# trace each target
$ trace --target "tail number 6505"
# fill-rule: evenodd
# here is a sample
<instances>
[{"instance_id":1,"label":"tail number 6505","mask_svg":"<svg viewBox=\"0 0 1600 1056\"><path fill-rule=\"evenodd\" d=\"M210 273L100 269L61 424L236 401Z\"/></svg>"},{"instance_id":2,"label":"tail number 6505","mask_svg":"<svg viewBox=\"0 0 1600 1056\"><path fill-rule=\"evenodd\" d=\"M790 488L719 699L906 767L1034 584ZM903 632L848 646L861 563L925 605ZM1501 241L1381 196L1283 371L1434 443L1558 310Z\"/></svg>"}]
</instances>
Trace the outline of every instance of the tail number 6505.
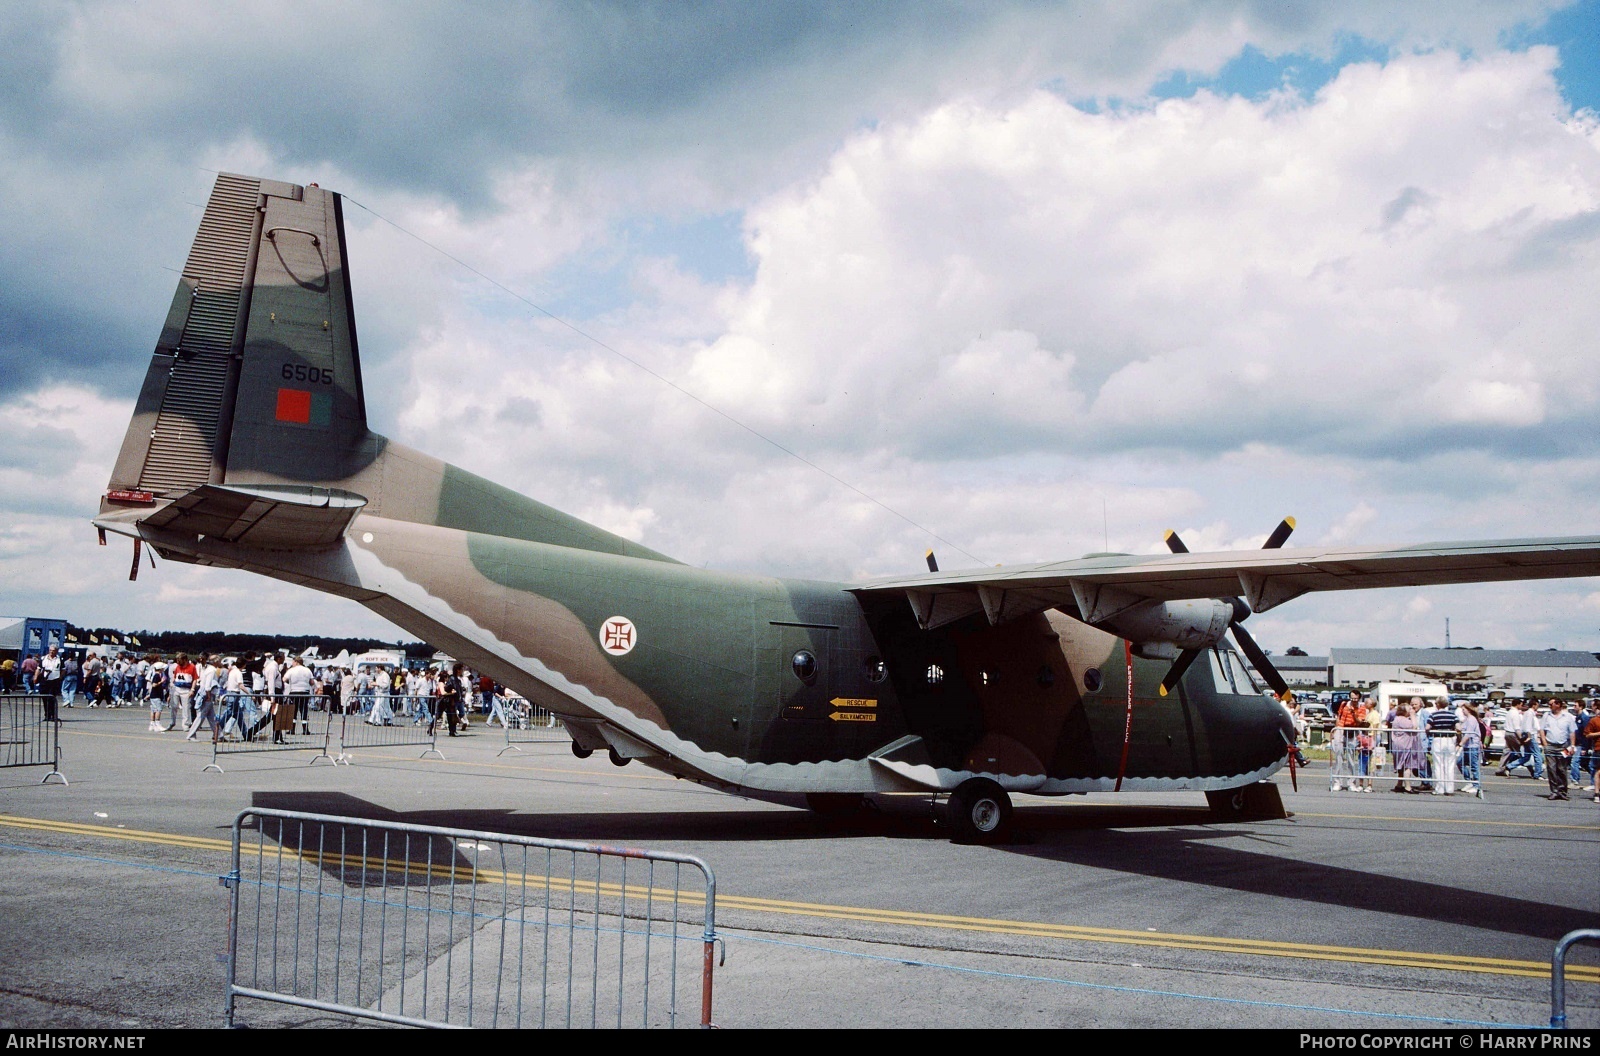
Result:
<instances>
[{"instance_id":1,"label":"tail number 6505","mask_svg":"<svg viewBox=\"0 0 1600 1056\"><path fill-rule=\"evenodd\" d=\"M284 363L281 372L283 379L315 384L324 384L331 385L334 381L334 374L332 368L321 368L308 366L304 364L294 364Z\"/></svg>"}]
</instances>

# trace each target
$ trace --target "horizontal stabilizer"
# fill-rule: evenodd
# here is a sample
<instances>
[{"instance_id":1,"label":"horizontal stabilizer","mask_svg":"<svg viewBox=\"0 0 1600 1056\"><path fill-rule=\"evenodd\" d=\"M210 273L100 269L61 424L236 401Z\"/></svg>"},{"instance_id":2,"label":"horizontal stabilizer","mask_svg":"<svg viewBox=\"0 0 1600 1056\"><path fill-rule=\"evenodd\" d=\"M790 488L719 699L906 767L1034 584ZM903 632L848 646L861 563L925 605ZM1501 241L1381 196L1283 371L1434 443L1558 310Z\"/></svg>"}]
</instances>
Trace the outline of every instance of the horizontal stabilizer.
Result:
<instances>
[{"instance_id":1,"label":"horizontal stabilizer","mask_svg":"<svg viewBox=\"0 0 1600 1056\"><path fill-rule=\"evenodd\" d=\"M284 485L201 485L140 522L149 527L223 540L261 549L314 549L335 545L356 513L366 505L365 497L334 489Z\"/></svg>"}]
</instances>

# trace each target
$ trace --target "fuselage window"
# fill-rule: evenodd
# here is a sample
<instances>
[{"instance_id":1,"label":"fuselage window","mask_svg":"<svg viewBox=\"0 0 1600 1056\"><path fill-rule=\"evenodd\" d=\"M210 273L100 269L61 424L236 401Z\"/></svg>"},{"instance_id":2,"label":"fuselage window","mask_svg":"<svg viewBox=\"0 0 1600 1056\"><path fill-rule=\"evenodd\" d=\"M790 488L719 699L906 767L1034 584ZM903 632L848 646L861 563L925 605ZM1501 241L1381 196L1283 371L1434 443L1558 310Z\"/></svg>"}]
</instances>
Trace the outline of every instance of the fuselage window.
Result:
<instances>
[{"instance_id":1,"label":"fuselage window","mask_svg":"<svg viewBox=\"0 0 1600 1056\"><path fill-rule=\"evenodd\" d=\"M1041 666L1036 679L1041 687L1048 687L1054 684L1055 678L1053 670L1048 664Z\"/></svg>"},{"instance_id":2,"label":"fuselage window","mask_svg":"<svg viewBox=\"0 0 1600 1056\"><path fill-rule=\"evenodd\" d=\"M810 683L815 679L817 672L817 662L815 656L807 650L798 650L792 657L792 667L795 674L802 682Z\"/></svg>"},{"instance_id":3,"label":"fuselage window","mask_svg":"<svg viewBox=\"0 0 1600 1056\"><path fill-rule=\"evenodd\" d=\"M882 683L886 678L886 664L881 657L874 655L868 657L865 664L865 669L867 680L873 683Z\"/></svg>"},{"instance_id":4,"label":"fuselage window","mask_svg":"<svg viewBox=\"0 0 1600 1056\"><path fill-rule=\"evenodd\" d=\"M942 683L944 676L943 668L937 664L931 664L927 666L926 676L928 684L935 685Z\"/></svg>"}]
</instances>

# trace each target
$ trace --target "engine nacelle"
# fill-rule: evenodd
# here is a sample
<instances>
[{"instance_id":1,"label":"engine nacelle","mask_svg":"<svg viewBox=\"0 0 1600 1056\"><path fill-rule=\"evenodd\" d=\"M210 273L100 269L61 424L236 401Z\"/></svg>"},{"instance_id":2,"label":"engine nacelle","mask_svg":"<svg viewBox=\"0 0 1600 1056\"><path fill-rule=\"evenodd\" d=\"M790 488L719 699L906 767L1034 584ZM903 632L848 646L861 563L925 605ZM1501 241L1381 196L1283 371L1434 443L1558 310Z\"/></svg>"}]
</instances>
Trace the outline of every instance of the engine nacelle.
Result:
<instances>
[{"instance_id":1,"label":"engine nacelle","mask_svg":"<svg viewBox=\"0 0 1600 1056\"><path fill-rule=\"evenodd\" d=\"M1102 628L1137 643L1168 643L1182 649L1203 649L1212 647L1222 640L1236 616L1234 605L1229 601L1218 599L1196 599L1164 602L1149 601L1132 606L1097 624Z\"/></svg>"}]
</instances>

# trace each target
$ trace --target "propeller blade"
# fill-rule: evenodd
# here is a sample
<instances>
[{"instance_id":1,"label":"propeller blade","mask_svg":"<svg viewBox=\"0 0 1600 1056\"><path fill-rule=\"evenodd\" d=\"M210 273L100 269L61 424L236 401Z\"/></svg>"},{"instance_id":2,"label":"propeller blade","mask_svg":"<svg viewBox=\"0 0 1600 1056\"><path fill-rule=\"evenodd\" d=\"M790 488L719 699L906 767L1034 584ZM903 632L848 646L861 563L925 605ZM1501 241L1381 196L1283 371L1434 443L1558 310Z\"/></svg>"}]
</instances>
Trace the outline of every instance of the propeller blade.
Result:
<instances>
[{"instance_id":1,"label":"propeller blade","mask_svg":"<svg viewBox=\"0 0 1600 1056\"><path fill-rule=\"evenodd\" d=\"M929 549L925 554L925 558L929 572L937 572L939 571L937 562L933 550Z\"/></svg>"},{"instance_id":2,"label":"propeller blade","mask_svg":"<svg viewBox=\"0 0 1600 1056\"><path fill-rule=\"evenodd\" d=\"M1170 529L1164 535L1164 540L1168 546L1171 552L1177 554L1188 553L1189 550L1175 531Z\"/></svg>"},{"instance_id":3,"label":"propeller blade","mask_svg":"<svg viewBox=\"0 0 1600 1056\"><path fill-rule=\"evenodd\" d=\"M1166 696L1178 684L1189 667L1202 651L1190 649L1183 651L1170 667L1160 686L1160 696Z\"/></svg>"},{"instance_id":4,"label":"propeller blade","mask_svg":"<svg viewBox=\"0 0 1600 1056\"><path fill-rule=\"evenodd\" d=\"M1296 527L1296 520L1292 517L1286 517L1273 531L1263 545L1263 549L1280 549Z\"/></svg>"},{"instance_id":5,"label":"propeller blade","mask_svg":"<svg viewBox=\"0 0 1600 1056\"><path fill-rule=\"evenodd\" d=\"M1234 623L1230 629L1237 643L1249 658L1257 671L1269 684L1281 700L1289 694L1288 685L1269 659L1246 630L1238 623Z\"/></svg>"}]
</instances>

